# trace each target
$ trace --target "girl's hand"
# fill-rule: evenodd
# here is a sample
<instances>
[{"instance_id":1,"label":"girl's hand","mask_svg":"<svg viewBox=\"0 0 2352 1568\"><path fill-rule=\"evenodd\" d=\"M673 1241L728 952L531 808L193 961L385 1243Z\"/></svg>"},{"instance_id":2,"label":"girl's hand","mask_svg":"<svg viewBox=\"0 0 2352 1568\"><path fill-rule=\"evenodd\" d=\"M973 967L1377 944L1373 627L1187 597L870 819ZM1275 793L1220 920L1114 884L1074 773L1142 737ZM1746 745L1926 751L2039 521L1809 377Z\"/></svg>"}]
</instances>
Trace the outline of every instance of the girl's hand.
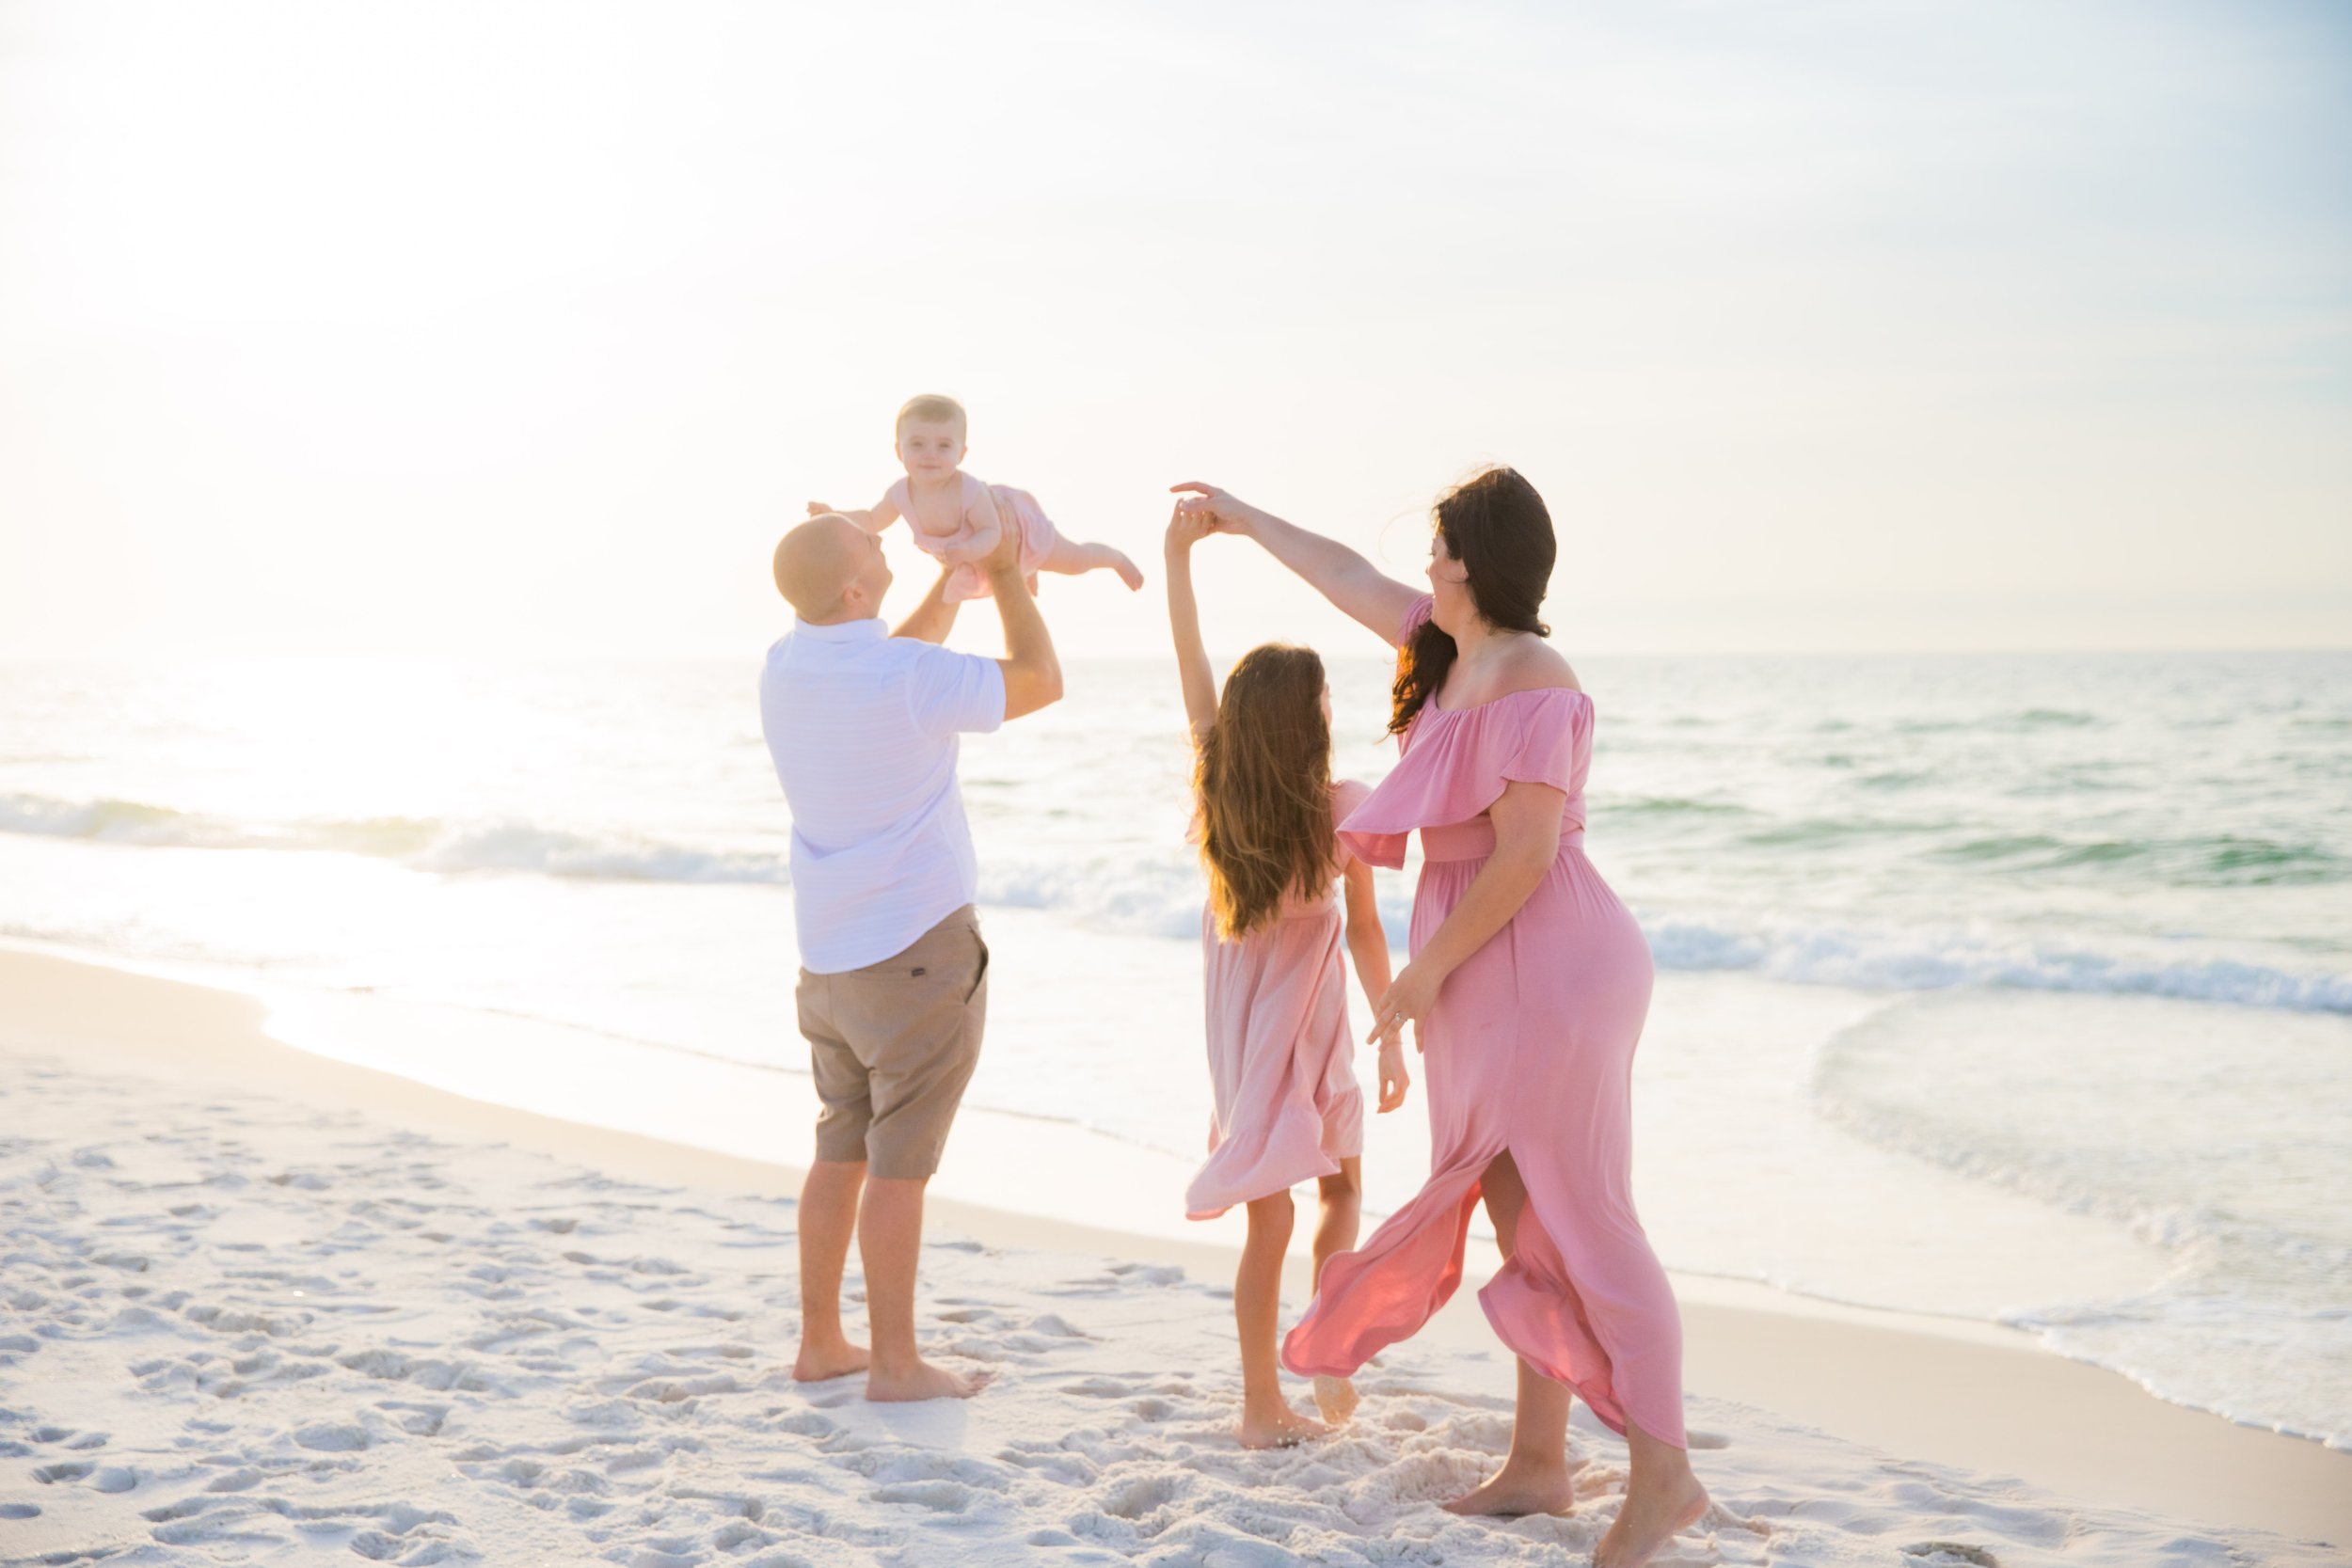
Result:
<instances>
[{"instance_id":1,"label":"girl's hand","mask_svg":"<svg viewBox=\"0 0 2352 1568\"><path fill-rule=\"evenodd\" d=\"M1177 503L1178 514L1208 517L1212 531L1248 535L1257 511L1222 489L1198 482L1184 482L1169 488L1183 498Z\"/></svg>"},{"instance_id":2,"label":"girl's hand","mask_svg":"<svg viewBox=\"0 0 2352 1568\"><path fill-rule=\"evenodd\" d=\"M1406 1022L1414 1025L1415 1050L1421 1050L1420 1023L1431 1011L1445 976L1418 959L1407 963L1375 1006L1375 1028L1368 1039L1382 1041L1385 1049L1397 1043Z\"/></svg>"},{"instance_id":3,"label":"girl's hand","mask_svg":"<svg viewBox=\"0 0 2352 1568\"><path fill-rule=\"evenodd\" d=\"M1201 512L1186 513L1180 504L1172 513L1165 536L1166 552L1171 558L1179 557L1189 551L1192 546L1215 531L1214 519Z\"/></svg>"},{"instance_id":4,"label":"girl's hand","mask_svg":"<svg viewBox=\"0 0 2352 1568\"><path fill-rule=\"evenodd\" d=\"M1384 1114L1400 1108L1405 1102L1411 1081L1404 1062L1401 1045L1392 1038L1383 1042L1378 1053L1377 1064L1378 1091L1377 1113Z\"/></svg>"}]
</instances>

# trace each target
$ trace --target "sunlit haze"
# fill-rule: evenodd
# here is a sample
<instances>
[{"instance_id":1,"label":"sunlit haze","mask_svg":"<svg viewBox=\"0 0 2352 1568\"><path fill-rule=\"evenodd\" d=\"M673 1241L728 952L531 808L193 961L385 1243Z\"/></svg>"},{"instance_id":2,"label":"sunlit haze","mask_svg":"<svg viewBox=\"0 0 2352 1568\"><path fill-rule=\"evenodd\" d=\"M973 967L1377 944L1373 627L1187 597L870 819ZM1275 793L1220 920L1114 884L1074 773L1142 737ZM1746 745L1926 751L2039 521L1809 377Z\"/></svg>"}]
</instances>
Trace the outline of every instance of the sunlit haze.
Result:
<instances>
[{"instance_id":1,"label":"sunlit haze","mask_svg":"<svg viewBox=\"0 0 2352 1568\"><path fill-rule=\"evenodd\" d=\"M915 391L950 392L972 410L970 471L1032 490L1067 531L1129 548L1154 580L1133 598L1107 573L1047 584L1047 617L1073 654L1151 653L1164 645L1157 541L1171 481L1205 478L1417 574L1430 497L1476 462L1517 464L1550 500L1564 546L1549 612L1568 651L2343 645L2352 611L2352 13L2328 4L1302 8L81 5L0 5L0 657L197 652L753 655L786 626L766 556L806 499L868 506L893 477L891 412ZM1341 624L1245 546L1217 543L1201 568L1212 642L1228 653L1272 634L1338 641ZM928 577L898 529L897 610ZM984 610L957 637L990 643Z\"/></svg>"}]
</instances>

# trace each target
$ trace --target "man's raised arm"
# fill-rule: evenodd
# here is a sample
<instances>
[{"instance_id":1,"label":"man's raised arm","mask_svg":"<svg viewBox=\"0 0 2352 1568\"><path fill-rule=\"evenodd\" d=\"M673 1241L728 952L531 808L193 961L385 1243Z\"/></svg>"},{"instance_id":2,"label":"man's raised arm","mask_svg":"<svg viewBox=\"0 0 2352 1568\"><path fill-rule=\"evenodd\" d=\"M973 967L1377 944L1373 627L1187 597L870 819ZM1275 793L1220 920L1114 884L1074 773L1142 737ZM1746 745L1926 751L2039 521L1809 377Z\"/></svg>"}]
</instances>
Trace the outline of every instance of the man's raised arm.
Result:
<instances>
[{"instance_id":1,"label":"man's raised arm","mask_svg":"<svg viewBox=\"0 0 2352 1568\"><path fill-rule=\"evenodd\" d=\"M1000 663L1005 689L1005 720L1016 719L1048 705L1063 696L1062 673L1049 632L1023 574L1020 562L1021 531L1007 526L986 566L992 592L1003 624L1007 652Z\"/></svg>"},{"instance_id":2,"label":"man's raised arm","mask_svg":"<svg viewBox=\"0 0 2352 1568\"><path fill-rule=\"evenodd\" d=\"M894 637L911 638L935 644L943 643L952 628L960 605L946 601L945 589L952 568L942 571L923 598L892 633Z\"/></svg>"}]
</instances>

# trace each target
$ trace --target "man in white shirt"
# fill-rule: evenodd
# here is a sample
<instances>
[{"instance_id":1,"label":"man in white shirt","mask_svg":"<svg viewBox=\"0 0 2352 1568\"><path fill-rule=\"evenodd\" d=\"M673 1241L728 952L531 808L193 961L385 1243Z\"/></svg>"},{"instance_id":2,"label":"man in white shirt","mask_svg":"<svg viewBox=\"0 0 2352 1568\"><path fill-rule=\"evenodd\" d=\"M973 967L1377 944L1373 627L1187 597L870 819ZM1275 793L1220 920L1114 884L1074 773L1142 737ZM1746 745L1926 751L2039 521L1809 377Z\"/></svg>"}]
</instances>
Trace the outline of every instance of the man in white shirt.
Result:
<instances>
[{"instance_id":1,"label":"man in white shirt","mask_svg":"<svg viewBox=\"0 0 2352 1568\"><path fill-rule=\"evenodd\" d=\"M790 865L802 965L796 1001L822 1107L798 1215L803 1326L793 1376L809 1382L866 1372L867 1398L883 1402L972 1396L987 1379L927 1364L917 1353L913 1302L926 1188L977 1058L984 1023L988 955L973 910L977 872L955 773L960 732L986 732L1059 699L1062 680L1049 634L1020 572L1018 530L986 564L1008 650L1001 661L941 648L956 611L944 598L945 574L895 634L886 634L878 613L892 578L878 538L832 513L790 530L774 552L775 582L795 611L793 630L771 648L760 682L763 728L793 819ZM838 1294L853 1234L865 1267L871 1352L844 1334Z\"/></svg>"}]
</instances>

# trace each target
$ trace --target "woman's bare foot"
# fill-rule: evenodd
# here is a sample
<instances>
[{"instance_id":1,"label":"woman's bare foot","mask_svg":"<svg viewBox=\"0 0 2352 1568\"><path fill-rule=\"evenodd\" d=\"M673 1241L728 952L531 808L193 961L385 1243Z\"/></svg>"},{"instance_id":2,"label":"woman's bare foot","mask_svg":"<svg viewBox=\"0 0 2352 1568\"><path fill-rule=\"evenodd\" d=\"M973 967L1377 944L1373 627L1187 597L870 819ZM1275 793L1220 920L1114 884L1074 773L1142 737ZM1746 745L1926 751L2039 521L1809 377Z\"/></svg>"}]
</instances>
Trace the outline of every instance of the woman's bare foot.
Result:
<instances>
[{"instance_id":1,"label":"woman's bare foot","mask_svg":"<svg viewBox=\"0 0 2352 1568\"><path fill-rule=\"evenodd\" d=\"M871 1360L866 1347L842 1339L828 1345L801 1344L791 1374L795 1382L821 1382L866 1370Z\"/></svg>"},{"instance_id":2,"label":"woman's bare foot","mask_svg":"<svg viewBox=\"0 0 2352 1568\"><path fill-rule=\"evenodd\" d=\"M1709 1497L1695 1478L1686 1474L1674 1482L1648 1488L1638 1494L1630 1490L1596 1552L1594 1568L1640 1568L1676 1534L1697 1522L1707 1511Z\"/></svg>"},{"instance_id":3,"label":"woman's bare foot","mask_svg":"<svg viewBox=\"0 0 2352 1568\"><path fill-rule=\"evenodd\" d=\"M1467 1495L1442 1505L1447 1512L1462 1515L1516 1516L1565 1513L1573 1508L1574 1498L1572 1481L1565 1468L1540 1467L1508 1461L1497 1475Z\"/></svg>"},{"instance_id":4,"label":"woman's bare foot","mask_svg":"<svg viewBox=\"0 0 2352 1568\"><path fill-rule=\"evenodd\" d=\"M1284 1402L1263 1412L1245 1411L1237 1434L1242 1448L1255 1449L1294 1447L1311 1439L1329 1435L1331 1429L1320 1421L1298 1414Z\"/></svg>"},{"instance_id":5,"label":"woman's bare foot","mask_svg":"<svg viewBox=\"0 0 2352 1568\"><path fill-rule=\"evenodd\" d=\"M866 1387L866 1400L876 1402L905 1402L945 1398L968 1399L979 1392L993 1380L993 1372L961 1373L917 1359L910 1369L886 1373L879 1370L870 1370Z\"/></svg>"},{"instance_id":6,"label":"woman's bare foot","mask_svg":"<svg viewBox=\"0 0 2352 1568\"><path fill-rule=\"evenodd\" d=\"M1313 1380L1314 1396L1319 1413L1325 1421L1336 1427L1346 1424L1359 1405L1360 1397L1349 1379L1318 1374Z\"/></svg>"}]
</instances>

